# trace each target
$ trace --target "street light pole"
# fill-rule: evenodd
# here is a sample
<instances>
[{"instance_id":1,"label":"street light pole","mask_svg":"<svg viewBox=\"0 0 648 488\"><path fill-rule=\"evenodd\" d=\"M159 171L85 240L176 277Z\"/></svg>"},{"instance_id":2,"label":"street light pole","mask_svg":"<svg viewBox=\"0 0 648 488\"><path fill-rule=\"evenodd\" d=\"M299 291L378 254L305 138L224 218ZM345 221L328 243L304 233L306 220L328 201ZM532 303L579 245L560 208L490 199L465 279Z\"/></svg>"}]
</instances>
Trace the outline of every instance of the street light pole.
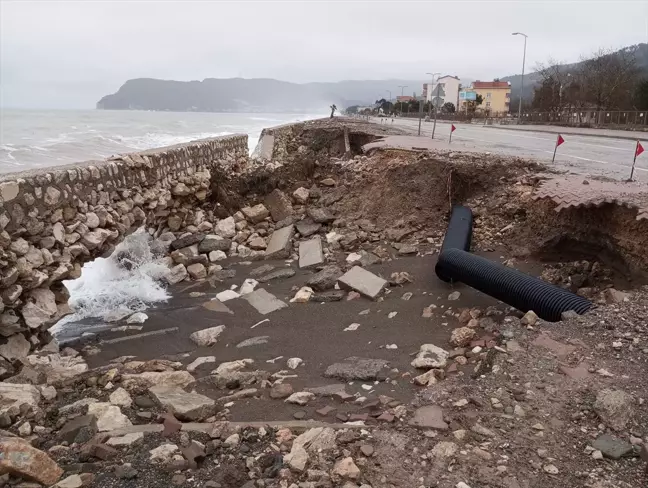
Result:
<instances>
[{"instance_id":1,"label":"street light pole","mask_svg":"<svg viewBox=\"0 0 648 488\"><path fill-rule=\"evenodd\" d=\"M432 133L431 138L434 139L435 132L437 119L438 103L434 103L435 102L433 94L431 93L430 101L431 105L431 110L433 102L434 104L434 120ZM437 73L425 73L431 75L432 75L432 81L434 84L434 76L437 75L437 85L436 89L437 93L436 97L438 101L440 91L440 87L438 81L441 73L435 72Z\"/></svg>"},{"instance_id":2,"label":"street light pole","mask_svg":"<svg viewBox=\"0 0 648 488\"><path fill-rule=\"evenodd\" d=\"M405 95L404 94L404 88L409 87L406 85L400 85L397 87L401 88L401 96ZM401 111L401 113L403 112L402 108L402 104L403 102L401 99L400 103L401 103L400 107Z\"/></svg>"},{"instance_id":3,"label":"street light pole","mask_svg":"<svg viewBox=\"0 0 648 488\"><path fill-rule=\"evenodd\" d=\"M518 124L522 123L521 122L522 100L523 94L525 63L526 51L527 35L523 33L519 32L515 32L511 35L520 35L524 37L524 42L523 61L521 78L519 107L518 114Z\"/></svg>"}]
</instances>

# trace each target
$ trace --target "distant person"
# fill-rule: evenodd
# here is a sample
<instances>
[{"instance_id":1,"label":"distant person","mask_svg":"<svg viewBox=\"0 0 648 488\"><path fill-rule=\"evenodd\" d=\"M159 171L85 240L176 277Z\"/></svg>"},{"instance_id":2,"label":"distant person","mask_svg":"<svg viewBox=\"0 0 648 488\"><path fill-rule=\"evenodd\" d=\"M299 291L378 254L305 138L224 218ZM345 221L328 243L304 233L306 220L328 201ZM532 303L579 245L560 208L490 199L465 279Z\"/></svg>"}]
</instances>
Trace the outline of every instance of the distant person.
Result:
<instances>
[{"instance_id":1,"label":"distant person","mask_svg":"<svg viewBox=\"0 0 648 488\"><path fill-rule=\"evenodd\" d=\"M337 109L336 105L334 104L333 103L330 107L331 109L331 113L330 118L332 119L334 116L334 114Z\"/></svg>"}]
</instances>

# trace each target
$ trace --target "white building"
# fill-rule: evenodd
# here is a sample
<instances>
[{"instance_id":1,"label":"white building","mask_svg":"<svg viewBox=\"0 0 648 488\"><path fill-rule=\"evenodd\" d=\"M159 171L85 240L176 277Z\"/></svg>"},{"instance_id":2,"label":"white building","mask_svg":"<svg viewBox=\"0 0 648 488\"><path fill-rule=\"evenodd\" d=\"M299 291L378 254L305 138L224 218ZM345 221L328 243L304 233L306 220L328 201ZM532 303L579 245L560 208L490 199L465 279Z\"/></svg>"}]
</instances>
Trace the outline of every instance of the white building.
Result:
<instances>
[{"instance_id":1,"label":"white building","mask_svg":"<svg viewBox=\"0 0 648 488\"><path fill-rule=\"evenodd\" d=\"M457 108L459 103L459 93L461 84L459 77L447 75L438 79L436 83L432 84L427 84L426 99L429 103L434 95L435 99L438 93L439 100L438 103L439 108L443 106L445 103L450 102Z\"/></svg>"}]
</instances>

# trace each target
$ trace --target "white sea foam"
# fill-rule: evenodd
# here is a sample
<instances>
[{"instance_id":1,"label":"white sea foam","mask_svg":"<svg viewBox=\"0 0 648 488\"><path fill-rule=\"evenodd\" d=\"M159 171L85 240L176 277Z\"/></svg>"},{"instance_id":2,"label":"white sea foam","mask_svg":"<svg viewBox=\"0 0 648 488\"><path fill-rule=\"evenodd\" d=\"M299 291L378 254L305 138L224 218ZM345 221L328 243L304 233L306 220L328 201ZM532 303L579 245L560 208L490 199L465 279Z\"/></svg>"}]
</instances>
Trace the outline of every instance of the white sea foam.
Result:
<instances>
[{"instance_id":1,"label":"white sea foam","mask_svg":"<svg viewBox=\"0 0 648 488\"><path fill-rule=\"evenodd\" d=\"M74 312L60 321L50 330L54 333L61 332L67 323L75 322L88 317L105 318L111 312L124 311L124 315L145 310L153 303L165 301L170 297L160 280L168 269L161 261L152 254L150 247L150 235L142 228L125 238L108 258L98 258L84 265L80 279L63 281L70 294L69 304Z\"/></svg>"}]
</instances>

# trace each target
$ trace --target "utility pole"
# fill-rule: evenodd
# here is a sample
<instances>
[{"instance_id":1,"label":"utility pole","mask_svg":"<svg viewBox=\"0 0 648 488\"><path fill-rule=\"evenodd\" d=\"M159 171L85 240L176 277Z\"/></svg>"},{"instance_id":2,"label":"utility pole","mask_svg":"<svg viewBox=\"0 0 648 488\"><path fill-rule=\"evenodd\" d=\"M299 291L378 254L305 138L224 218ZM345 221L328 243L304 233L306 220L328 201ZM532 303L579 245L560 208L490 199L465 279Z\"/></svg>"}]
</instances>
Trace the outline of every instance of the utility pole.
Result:
<instances>
[{"instance_id":1,"label":"utility pole","mask_svg":"<svg viewBox=\"0 0 648 488\"><path fill-rule=\"evenodd\" d=\"M405 95L404 94L403 91L404 93L404 88L405 88L409 87L406 85L402 86L404 85L400 85L397 87L401 88L401 96Z\"/></svg>"},{"instance_id":2,"label":"utility pole","mask_svg":"<svg viewBox=\"0 0 648 488\"><path fill-rule=\"evenodd\" d=\"M515 32L511 35L520 35L524 37L524 42L523 61L521 78L519 107L518 114L518 124L522 123L521 122L521 115L522 107L523 93L524 79L525 63L526 51L527 35L521 32Z\"/></svg>"}]
</instances>

